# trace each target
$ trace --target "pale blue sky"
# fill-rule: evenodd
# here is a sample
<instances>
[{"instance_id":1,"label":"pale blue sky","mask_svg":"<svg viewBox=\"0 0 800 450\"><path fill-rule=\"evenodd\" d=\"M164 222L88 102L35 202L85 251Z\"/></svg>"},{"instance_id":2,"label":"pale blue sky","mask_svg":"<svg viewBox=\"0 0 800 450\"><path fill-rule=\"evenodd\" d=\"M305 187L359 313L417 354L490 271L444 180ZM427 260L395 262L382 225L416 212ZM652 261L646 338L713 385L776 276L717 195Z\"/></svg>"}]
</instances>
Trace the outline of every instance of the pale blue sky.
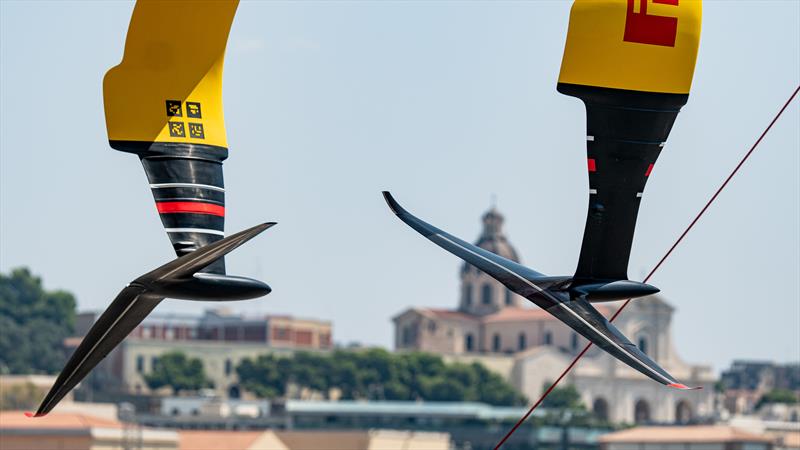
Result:
<instances>
[{"instance_id":1,"label":"pale blue sky","mask_svg":"<svg viewBox=\"0 0 800 450\"><path fill-rule=\"evenodd\" d=\"M575 269L586 212L588 182L585 170L584 111L580 101L555 92L570 3L565 1L491 2L242 2L232 28L225 70L225 106L231 155L225 165L228 233L271 219L280 224L228 257L229 273L261 278L275 289L268 297L227 305L247 313L285 313L333 320L335 340L392 346L392 316L411 306L456 307L460 261L423 239L388 212L379 191L389 188L410 211L459 236L472 241L480 231L479 219L495 193L511 240L527 265L548 274L571 274ZM82 309L103 309L126 282L174 257L136 157L108 148L102 108L101 82L104 72L120 61L133 2L29 2L3 0L0 6L0 271L25 264L44 277L47 287L73 290ZM677 309L672 328L679 353L690 362L727 366L733 358L800 360L800 109L796 100L734 181L652 281ZM629 272L637 280L652 266L710 196L800 81L800 2L788 1L705 1L702 40L692 92L649 181L640 213ZM158 307L162 311L199 312L214 305L169 300Z\"/></svg>"}]
</instances>

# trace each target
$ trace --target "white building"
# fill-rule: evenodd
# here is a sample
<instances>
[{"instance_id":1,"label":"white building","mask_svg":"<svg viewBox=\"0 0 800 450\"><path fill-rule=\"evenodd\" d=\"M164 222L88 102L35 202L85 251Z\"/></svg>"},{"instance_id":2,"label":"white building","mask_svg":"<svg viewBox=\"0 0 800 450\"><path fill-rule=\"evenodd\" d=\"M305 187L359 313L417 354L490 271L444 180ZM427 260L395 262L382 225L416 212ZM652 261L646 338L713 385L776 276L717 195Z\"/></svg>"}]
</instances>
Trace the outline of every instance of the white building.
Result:
<instances>
[{"instance_id":1,"label":"white building","mask_svg":"<svg viewBox=\"0 0 800 450\"><path fill-rule=\"evenodd\" d=\"M413 307L394 317L395 331L395 346L397 350L418 350L441 354L448 360L479 361L503 376L531 400L538 398L546 383L556 379L560 373L583 348L587 341L551 315L510 291L500 283L471 265L465 263L460 270L461 286L458 309L439 309ZM715 378L710 367L687 364L677 355L671 336L671 322L674 309L661 295L633 300L615 322L618 328L652 358L679 380L690 385L705 387L699 391L683 391L668 389L640 374L596 347L589 351L563 383L575 385L582 395L584 402L600 416L615 422L686 422L713 414L713 385ZM476 245L512 260L519 261L517 253L502 231L503 216L493 208L483 216L483 230ZM620 306L619 302L596 305L608 317Z\"/></svg>"}]
</instances>

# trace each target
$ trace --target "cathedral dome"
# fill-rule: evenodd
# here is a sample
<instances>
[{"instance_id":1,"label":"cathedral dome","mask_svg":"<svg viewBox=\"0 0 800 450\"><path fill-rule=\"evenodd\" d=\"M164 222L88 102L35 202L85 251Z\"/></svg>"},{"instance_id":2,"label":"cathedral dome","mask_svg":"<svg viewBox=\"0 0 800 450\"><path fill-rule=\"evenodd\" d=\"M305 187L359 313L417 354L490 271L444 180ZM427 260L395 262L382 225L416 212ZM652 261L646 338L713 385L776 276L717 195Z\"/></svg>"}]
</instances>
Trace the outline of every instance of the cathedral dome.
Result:
<instances>
[{"instance_id":1,"label":"cathedral dome","mask_svg":"<svg viewBox=\"0 0 800 450\"><path fill-rule=\"evenodd\" d=\"M493 207L482 216L483 230L475 245L503 257L511 260L515 262L519 262L518 254L514 248L509 242L502 229L504 221L504 216ZM461 271L462 274L474 268L469 263L463 263Z\"/></svg>"}]
</instances>

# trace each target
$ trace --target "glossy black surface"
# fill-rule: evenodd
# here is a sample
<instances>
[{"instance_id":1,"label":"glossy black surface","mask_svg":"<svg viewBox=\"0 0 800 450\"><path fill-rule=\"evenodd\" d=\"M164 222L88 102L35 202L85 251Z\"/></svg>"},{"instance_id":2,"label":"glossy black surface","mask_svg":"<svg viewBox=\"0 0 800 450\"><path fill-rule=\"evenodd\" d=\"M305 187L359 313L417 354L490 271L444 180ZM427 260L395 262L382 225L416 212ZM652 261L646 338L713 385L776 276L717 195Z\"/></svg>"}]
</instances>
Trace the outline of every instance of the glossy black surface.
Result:
<instances>
[{"instance_id":1,"label":"glossy black surface","mask_svg":"<svg viewBox=\"0 0 800 450\"><path fill-rule=\"evenodd\" d=\"M163 212L159 214L176 254L180 256L221 239L224 231L224 214L225 198L222 162L229 156L227 148L200 144L121 141L109 141L112 148L138 155L141 161L157 205L173 202L207 204L217 206L221 212L214 214L190 212ZM226 274L224 258L220 258L203 270L204 272Z\"/></svg>"},{"instance_id":2,"label":"glossy black surface","mask_svg":"<svg viewBox=\"0 0 800 450\"><path fill-rule=\"evenodd\" d=\"M681 107L686 104L689 95L641 92L558 83L558 92L581 99L585 103L587 119L587 157L589 161L589 204L580 256L574 277L577 283L592 283L596 280L626 280L628 264L638 211L647 180L668 136Z\"/></svg>"},{"instance_id":3,"label":"glossy black surface","mask_svg":"<svg viewBox=\"0 0 800 450\"><path fill-rule=\"evenodd\" d=\"M176 259L136 279L123 289L95 323L71 356L55 383L42 402L35 415L44 416L133 330L165 297L223 301L261 297L270 292L270 287L259 281L245 278L198 272L275 224L265 223L227 237Z\"/></svg>"},{"instance_id":4,"label":"glossy black surface","mask_svg":"<svg viewBox=\"0 0 800 450\"><path fill-rule=\"evenodd\" d=\"M659 383L673 387L685 388L629 340L591 305L587 298L575 296L575 280L571 277L550 277L464 241L417 218L401 207L388 192L383 192L384 197L391 210L404 222L431 241L496 279L514 292L524 297L568 325L574 330L616 358ZM584 286L587 291L586 295L620 295L623 291L628 299L635 293L646 295L656 289L651 286L634 282L620 284L606 283Z\"/></svg>"}]
</instances>

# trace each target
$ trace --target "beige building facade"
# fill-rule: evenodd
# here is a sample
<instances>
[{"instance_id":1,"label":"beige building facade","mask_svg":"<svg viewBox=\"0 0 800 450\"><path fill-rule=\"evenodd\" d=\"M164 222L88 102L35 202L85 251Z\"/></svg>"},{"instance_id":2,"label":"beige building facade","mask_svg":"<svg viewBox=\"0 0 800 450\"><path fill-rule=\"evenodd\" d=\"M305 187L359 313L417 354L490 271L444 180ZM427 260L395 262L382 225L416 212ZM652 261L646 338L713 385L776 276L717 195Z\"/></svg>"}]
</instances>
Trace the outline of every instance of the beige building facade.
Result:
<instances>
[{"instance_id":1,"label":"beige building facade","mask_svg":"<svg viewBox=\"0 0 800 450\"><path fill-rule=\"evenodd\" d=\"M223 309L207 310L203 316L193 316L167 313L150 315L98 366L98 370L90 376L88 383L96 383L100 389L113 390L137 394L151 394L144 377L153 370L161 356L167 353L178 351L190 358L196 358L202 361L205 374L213 383L214 394L221 397L238 398L244 393L239 384L236 368L245 358L254 359L263 354L278 354L289 355L297 351L329 351L332 347L332 322L281 315L270 315L262 317L243 317ZM77 346L81 339L69 338L67 345ZM84 329L88 329L92 322L83 314Z\"/></svg>"},{"instance_id":2,"label":"beige building facade","mask_svg":"<svg viewBox=\"0 0 800 450\"><path fill-rule=\"evenodd\" d=\"M457 309L413 307L394 317L395 333L395 348L400 351L413 350L437 353L452 361L479 361L503 376L530 399L537 399L547 383L555 379L588 342L550 314L510 291L500 283L471 265L463 264L460 271L461 287ZM677 354L671 335L671 325L674 309L661 295L633 300L615 322L618 328L652 358L681 381L705 389L691 392L666 389L596 348L592 348L564 381L577 387L585 404L600 416L615 422L636 423L658 422L663 423L688 422L713 414L713 387L715 377L710 367L685 363ZM503 216L493 208L483 215L483 229L475 245L519 263L518 255L503 232ZM594 305L607 317L615 312L620 302Z\"/></svg>"}]
</instances>

